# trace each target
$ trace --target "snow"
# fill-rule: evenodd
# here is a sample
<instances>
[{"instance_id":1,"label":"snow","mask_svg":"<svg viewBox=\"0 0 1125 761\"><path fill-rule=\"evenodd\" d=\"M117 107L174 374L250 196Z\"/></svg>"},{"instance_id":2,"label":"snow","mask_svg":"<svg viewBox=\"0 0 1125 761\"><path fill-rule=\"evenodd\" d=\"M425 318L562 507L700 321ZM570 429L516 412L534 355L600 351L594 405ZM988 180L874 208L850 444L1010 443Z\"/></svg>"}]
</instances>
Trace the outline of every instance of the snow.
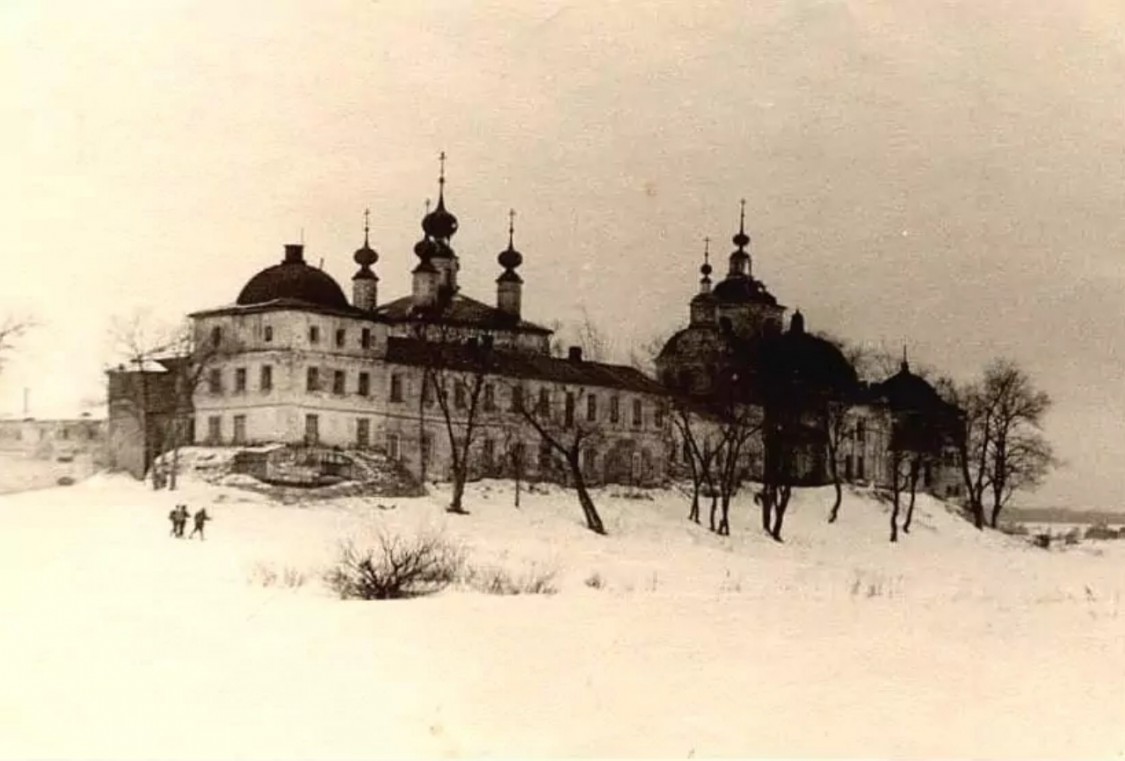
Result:
<instances>
[{"instance_id":1,"label":"snow","mask_svg":"<svg viewBox=\"0 0 1125 761\"><path fill-rule=\"evenodd\" d=\"M157 492L122 477L99 475L76 486L0 497L0 651L7 655L0 687L0 758L354 758L424 756L634 756L1101 757L1125 752L1125 640L1119 611L1125 543L1101 542L1045 552L1015 538L976 531L929 497L921 499L912 533L889 544L886 507L864 492L848 493L837 525L826 524L830 488L797 492L782 545L763 537L747 499L732 512L733 537L719 538L685 520L686 498L673 490L631 500L613 488L595 494L610 536L586 532L572 494L556 487L524 494L517 510L509 483L481 482L467 491L468 517L445 514L446 489L418 499L342 499L282 507L253 492L188 479L176 493ZM343 539L368 540L382 527L408 533L437 528L462 545L475 565L553 572L558 594L498 598L459 588L425 599L389 602L339 601L318 580ZM211 513L206 541L170 539L167 512L179 501Z\"/></svg>"}]
</instances>

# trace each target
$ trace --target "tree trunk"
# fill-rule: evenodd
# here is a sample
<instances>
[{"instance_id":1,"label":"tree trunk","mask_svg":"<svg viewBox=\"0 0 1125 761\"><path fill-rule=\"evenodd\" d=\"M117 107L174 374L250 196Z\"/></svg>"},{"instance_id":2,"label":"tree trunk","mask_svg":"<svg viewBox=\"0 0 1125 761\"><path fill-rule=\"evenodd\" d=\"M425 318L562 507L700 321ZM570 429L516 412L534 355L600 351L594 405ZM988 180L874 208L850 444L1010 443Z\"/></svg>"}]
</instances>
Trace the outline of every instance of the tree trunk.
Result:
<instances>
[{"instance_id":1,"label":"tree trunk","mask_svg":"<svg viewBox=\"0 0 1125 761\"><path fill-rule=\"evenodd\" d=\"M711 499L709 519L709 530L713 532L717 532L718 528L716 521L718 508L718 496L716 491L712 487L711 495Z\"/></svg>"},{"instance_id":2,"label":"tree trunk","mask_svg":"<svg viewBox=\"0 0 1125 761\"><path fill-rule=\"evenodd\" d=\"M179 450L180 448L178 436L174 444L172 455L172 459L171 472L169 478L169 490L174 491L177 489L177 478L179 459Z\"/></svg>"},{"instance_id":3,"label":"tree trunk","mask_svg":"<svg viewBox=\"0 0 1125 761\"><path fill-rule=\"evenodd\" d=\"M697 482L693 482L693 490L688 519L698 524L700 523L699 508L700 484Z\"/></svg>"},{"instance_id":4,"label":"tree trunk","mask_svg":"<svg viewBox=\"0 0 1125 761\"><path fill-rule=\"evenodd\" d=\"M761 509L761 514L763 530L771 534L772 528L773 486L763 485L762 489L757 496Z\"/></svg>"},{"instance_id":5,"label":"tree trunk","mask_svg":"<svg viewBox=\"0 0 1125 761\"><path fill-rule=\"evenodd\" d=\"M830 512L828 522L833 523L837 520L839 511L842 501L842 485L839 478L834 478L834 489L835 493L834 502Z\"/></svg>"},{"instance_id":6,"label":"tree trunk","mask_svg":"<svg viewBox=\"0 0 1125 761\"><path fill-rule=\"evenodd\" d=\"M916 490L920 466L917 462L913 462L911 468L909 490L909 500L904 523L902 529L904 533L909 533L916 499Z\"/></svg>"},{"instance_id":7,"label":"tree trunk","mask_svg":"<svg viewBox=\"0 0 1125 761\"><path fill-rule=\"evenodd\" d=\"M606 534L604 525L590 496L581 473L578 456L567 458L580 504L584 514L588 528L593 532L602 535Z\"/></svg>"},{"instance_id":8,"label":"tree trunk","mask_svg":"<svg viewBox=\"0 0 1125 761\"><path fill-rule=\"evenodd\" d=\"M724 492L721 498L721 515L717 531L720 536L729 536L730 531L729 526L729 509L731 498L730 492Z\"/></svg>"},{"instance_id":9,"label":"tree trunk","mask_svg":"<svg viewBox=\"0 0 1125 761\"><path fill-rule=\"evenodd\" d=\"M892 543L897 542L898 536L898 519L900 508L900 492L896 478L894 485L893 504L893 508L890 519L890 526L891 530L890 539Z\"/></svg>"},{"instance_id":10,"label":"tree trunk","mask_svg":"<svg viewBox=\"0 0 1125 761\"><path fill-rule=\"evenodd\" d=\"M464 515L469 513L463 508L463 498L467 476L467 464L464 460L458 464L454 463L453 472L452 497L447 512Z\"/></svg>"},{"instance_id":11,"label":"tree trunk","mask_svg":"<svg viewBox=\"0 0 1125 761\"><path fill-rule=\"evenodd\" d=\"M774 520L772 529L770 532L771 537L778 542L783 542L781 534L785 515L791 496L791 487L785 486L779 490L779 495L777 503L774 507Z\"/></svg>"},{"instance_id":12,"label":"tree trunk","mask_svg":"<svg viewBox=\"0 0 1125 761\"><path fill-rule=\"evenodd\" d=\"M1001 503L995 503L992 507L989 523L990 527L994 529L998 528L998 520L1002 507Z\"/></svg>"}]
</instances>

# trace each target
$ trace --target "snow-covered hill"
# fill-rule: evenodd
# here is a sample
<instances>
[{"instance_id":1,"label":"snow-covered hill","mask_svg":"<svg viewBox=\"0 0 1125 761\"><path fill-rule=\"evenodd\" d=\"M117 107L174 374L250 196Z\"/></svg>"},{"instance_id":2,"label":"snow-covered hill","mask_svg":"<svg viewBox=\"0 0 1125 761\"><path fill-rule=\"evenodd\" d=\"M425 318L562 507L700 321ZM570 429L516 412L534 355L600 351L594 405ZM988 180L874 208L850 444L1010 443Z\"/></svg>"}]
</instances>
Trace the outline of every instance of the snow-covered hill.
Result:
<instances>
[{"instance_id":1,"label":"snow-covered hill","mask_svg":"<svg viewBox=\"0 0 1125 761\"><path fill-rule=\"evenodd\" d=\"M637 497L612 488L595 494L610 536L586 532L572 494L555 487L525 493L517 510L509 483L471 484L463 517L444 513L445 493L417 499L345 499L281 507L252 492L189 480L177 493L157 492L123 478L100 475L78 486L0 498L0 649L8 656L0 691L0 757L225 758L354 758L451 755L838 756L1105 756L1125 751L1125 699L1118 683L1125 664L1119 601L1122 589L1120 545L1110 542L1046 552L1004 535L977 532L938 502L922 497L911 534L891 546L885 506L865 493L848 494L837 525L826 524L831 489L802 490L790 508L784 545L763 536L747 498L735 507L732 537L721 538L686 521L687 500L675 490ZM403 533L436 528L465 547L471 564L553 575L554 596L497 597L454 588L433 598L387 603L340 602L318 580L343 540L369 541L382 526ZM167 512L180 500L214 515L204 542L170 539Z\"/></svg>"}]
</instances>

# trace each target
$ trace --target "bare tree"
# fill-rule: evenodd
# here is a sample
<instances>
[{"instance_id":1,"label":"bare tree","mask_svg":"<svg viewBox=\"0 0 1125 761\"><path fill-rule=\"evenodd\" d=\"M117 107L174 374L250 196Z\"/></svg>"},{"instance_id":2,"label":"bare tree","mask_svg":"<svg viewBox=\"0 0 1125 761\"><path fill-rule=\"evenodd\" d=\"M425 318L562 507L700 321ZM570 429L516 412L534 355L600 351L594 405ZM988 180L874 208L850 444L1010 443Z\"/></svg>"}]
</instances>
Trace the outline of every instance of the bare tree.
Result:
<instances>
[{"instance_id":1,"label":"bare tree","mask_svg":"<svg viewBox=\"0 0 1125 761\"><path fill-rule=\"evenodd\" d=\"M1051 400L1048 394L1035 388L1028 374L1012 361L1003 359L992 362L986 369L982 386L983 400L991 415L989 474L991 500L990 525L996 529L1001 511L1016 491L1035 489L1056 462L1050 446L1041 432L1042 419L1050 408Z\"/></svg>"},{"instance_id":2,"label":"bare tree","mask_svg":"<svg viewBox=\"0 0 1125 761\"><path fill-rule=\"evenodd\" d=\"M1051 469L1059 464L1041 431L1041 422L1051 405L1050 396L1034 387L1029 375L1010 360L998 359L988 365L980 382L960 386L944 378L937 384L944 397L961 410L960 423L954 437L963 482L966 489L966 504L975 525L982 529L985 523L985 500L990 502L987 522L993 528L997 527L1001 511L1017 491L1035 489Z\"/></svg>"},{"instance_id":3,"label":"bare tree","mask_svg":"<svg viewBox=\"0 0 1125 761\"><path fill-rule=\"evenodd\" d=\"M701 493L705 486L711 501L711 514L710 529L714 532L717 528L715 521L718 494L714 469L715 450L703 428L708 424L701 411L695 409L689 401L681 397L675 397L671 405L673 425L680 435L684 454L692 484L692 494L688 519L698 524L700 520L699 514Z\"/></svg>"},{"instance_id":4,"label":"bare tree","mask_svg":"<svg viewBox=\"0 0 1125 761\"><path fill-rule=\"evenodd\" d=\"M730 504L749 476L747 445L762 432L762 418L757 408L751 405L738 405L729 409L724 416L718 445L713 456L714 466L717 473L720 513L718 525L714 530L721 535L730 535L729 513ZM714 511L712 510L712 525L714 525ZM781 532L779 522L777 530Z\"/></svg>"},{"instance_id":5,"label":"bare tree","mask_svg":"<svg viewBox=\"0 0 1125 761\"><path fill-rule=\"evenodd\" d=\"M832 524L838 519L843 493L842 484L843 478L840 472L840 460L842 444L854 434L854 425L849 411L852 406L841 401L833 400L826 405L825 424L825 440L829 473L834 489L834 501L827 521Z\"/></svg>"},{"instance_id":6,"label":"bare tree","mask_svg":"<svg viewBox=\"0 0 1125 761\"><path fill-rule=\"evenodd\" d=\"M463 343L453 341L443 324L415 323L415 334L425 352L422 381L423 391L419 411L424 426L425 401L430 394L436 403L449 443L451 459L452 494L448 512L464 515L463 497L469 474L472 449L480 427L479 415L483 402L487 402L486 389L492 388L487 379L496 359L490 340L471 338Z\"/></svg>"},{"instance_id":7,"label":"bare tree","mask_svg":"<svg viewBox=\"0 0 1125 761\"><path fill-rule=\"evenodd\" d=\"M581 421L577 412L581 398L586 394L584 390L564 390L565 407L560 411L549 386L541 386L539 390L547 392L533 404L526 397L526 386L515 381L511 386L513 395L520 401L515 404L512 412L529 425L552 451L558 454L566 467L569 479L575 489L588 528L595 533L605 535L605 527L587 487L586 477L582 465L583 452L602 436L598 424Z\"/></svg>"},{"instance_id":8,"label":"bare tree","mask_svg":"<svg viewBox=\"0 0 1125 761\"><path fill-rule=\"evenodd\" d=\"M30 331L39 325L32 318L10 315L0 320L0 368L16 348L19 342Z\"/></svg>"}]
</instances>

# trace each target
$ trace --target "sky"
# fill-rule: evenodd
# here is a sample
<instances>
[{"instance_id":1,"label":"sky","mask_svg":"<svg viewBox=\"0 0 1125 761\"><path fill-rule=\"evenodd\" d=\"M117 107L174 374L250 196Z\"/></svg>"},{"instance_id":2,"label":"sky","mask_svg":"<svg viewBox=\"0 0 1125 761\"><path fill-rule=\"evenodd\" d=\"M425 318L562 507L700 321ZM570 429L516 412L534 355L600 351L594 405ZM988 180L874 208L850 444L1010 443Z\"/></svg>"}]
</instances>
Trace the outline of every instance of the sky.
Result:
<instances>
[{"instance_id":1,"label":"sky","mask_svg":"<svg viewBox=\"0 0 1125 761\"><path fill-rule=\"evenodd\" d=\"M0 66L4 79L0 128L0 306L41 323L0 372L0 411L21 414L26 387L32 415L73 414L104 394L103 369L115 360L108 334L115 317L173 322L189 311L231 303L249 276L281 259L283 244L304 239L307 256L349 288L367 207L383 300L406 293L425 199L435 197L439 151L447 152L447 203L462 223L455 240L464 292L491 303L511 207L516 209L516 246L524 253L524 313L532 320L574 322L585 311L625 349L669 334L685 322L706 236L722 272L745 197L755 275L789 308L800 308L810 328L897 353L906 344L913 362L968 380L995 356L1014 358L1055 401L1045 430L1065 464L1028 503L1121 509L1123 389L1125 194L1125 5L1113 0L1040 4L1002 0L860 2L847 0L704 1L691 3L380 1L163 2L6 0L0 7Z\"/></svg>"}]
</instances>

